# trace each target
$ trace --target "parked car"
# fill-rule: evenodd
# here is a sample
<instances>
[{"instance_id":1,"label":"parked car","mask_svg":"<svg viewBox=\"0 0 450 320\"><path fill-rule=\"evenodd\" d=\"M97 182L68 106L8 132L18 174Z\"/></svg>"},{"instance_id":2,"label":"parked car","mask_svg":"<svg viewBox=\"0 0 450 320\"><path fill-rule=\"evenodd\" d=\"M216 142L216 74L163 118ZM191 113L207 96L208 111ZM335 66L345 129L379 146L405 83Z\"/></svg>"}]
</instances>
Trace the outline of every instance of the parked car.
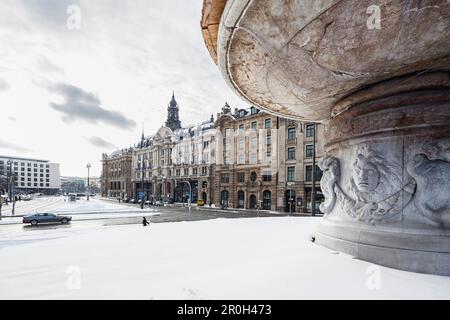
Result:
<instances>
[{"instance_id":1,"label":"parked car","mask_svg":"<svg viewBox=\"0 0 450 320\"><path fill-rule=\"evenodd\" d=\"M198 199L197 201L197 205L200 206L204 206L205 204L204 200L202 199Z\"/></svg>"},{"instance_id":2,"label":"parked car","mask_svg":"<svg viewBox=\"0 0 450 320\"><path fill-rule=\"evenodd\" d=\"M131 199L130 199L129 203L131 203L136 204L137 202L137 200L133 198Z\"/></svg>"},{"instance_id":3,"label":"parked car","mask_svg":"<svg viewBox=\"0 0 450 320\"><path fill-rule=\"evenodd\" d=\"M163 206L164 204L162 201L158 200L157 200L154 205L157 206Z\"/></svg>"},{"instance_id":4,"label":"parked car","mask_svg":"<svg viewBox=\"0 0 450 320\"><path fill-rule=\"evenodd\" d=\"M52 223L59 222L63 224L67 224L68 223L72 220L72 217L68 216L60 216L55 214L49 213L36 213L38 214L34 214L28 215L23 217L23 223L29 223L34 226L35 226L41 223Z\"/></svg>"}]
</instances>

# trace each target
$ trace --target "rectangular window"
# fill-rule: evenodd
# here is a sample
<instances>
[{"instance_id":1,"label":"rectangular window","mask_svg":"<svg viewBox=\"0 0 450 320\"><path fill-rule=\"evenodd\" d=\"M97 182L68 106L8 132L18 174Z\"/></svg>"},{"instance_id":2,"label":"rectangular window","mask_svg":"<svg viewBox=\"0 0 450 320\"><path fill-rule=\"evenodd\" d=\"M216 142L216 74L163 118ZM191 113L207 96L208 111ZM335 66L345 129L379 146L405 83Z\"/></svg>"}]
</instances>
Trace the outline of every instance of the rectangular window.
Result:
<instances>
[{"instance_id":1,"label":"rectangular window","mask_svg":"<svg viewBox=\"0 0 450 320\"><path fill-rule=\"evenodd\" d=\"M221 183L229 183L229 174L227 173L223 173L222 175L221 173L220 179Z\"/></svg>"},{"instance_id":2,"label":"rectangular window","mask_svg":"<svg viewBox=\"0 0 450 320\"><path fill-rule=\"evenodd\" d=\"M256 153L252 153L254 154L251 154L251 164L256 164L257 162L257 157Z\"/></svg>"},{"instance_id":3,"label":"rectangular window","mask_svg":"<svg viewBox=\"0 0 450 320\"><path fill-rule=\"evenodd\" d=\"M305 181L312 181L312 165L307 165L305 168ZM322 170L316 164L315 169L315 180L319 182L322 177Z\"/></svg>"},{"instance_id":4,"label":"rectangular window","mask_svg":"<svg viewBox=\"0 0 450 320\"><path fill-rule=\"evenodd\" d=\"M288 131L288 140L294 140L296 137L296 129L294 128L289 128Z\"/></svg>"},{"instance_id":5,"label":"rectangular window","mask_svg":"<svg viewBox=\"0 0 450 320\"><path fill-rule=\"evenodd\" d=\"M245 145L245 139L240 139L239 142L239 149L243 150Z\"/></svg>"},{"instance_id":6,"label":"rectangular window","mask_svg":"<svg viewBox=\"0 0 450 320\"><path fill-rule=\"evenodd\" d=\"M245 156L242 154L240 154L238 158L238 164L245 164Z\"/></svg>"},{"instance_id":7,"label":"rectangular window","mask_svg":"<svg viewBox=\"0 0 450 320\"><path fill-rule=\"evenodd\" d=\"M263 175L262 177L264 182L268 182L272 181L272 175L267 173L268 174L263 174Z\"/></svg>"},{"instance_id":8,"label":"rectangular window","mask_svg":"<svg viewBox=\"0 0 450 320\"><path fill-rule=\"evenodd\" d=\"M193 175L197 175L198 173L198 168L194 168L192 169Z\"/></svg>"},{"instance_id":9,"label":"rectangular window","mask_svg":"<svg viewBox=\"0 0 450 320\"><path fill-rule=\"evenodd\" d=\"M244 134L244 125L242 124L243 125L239 125L239 132L240 134Z\"/></svg>"},{"instance_id":10,"label":"rectangular window","mask_svg":"<svg viewBox=\"0 0 450 320\"><path fill-rule=\"evenodd\" d=\"M251 125L251 130L256 132L257 130L257 122L252 122Z\"/></svg>"},{"instance_id":11,"label":"rectangular window","mask_svg":"<svg viewBox=\"0 0 450 320\"><path fill-rule=\"evenodd\" d=\"M305 156L308 157L312 157L313 155L314 150L314 146L312 145L306 145L305 148Z\"/></svg>"},{"instance_id":12,"label":"rectangular window","mask_svg":"<svg viewBox=\"0 0 450 320\"><path fill-rule=\"evenodd\" d=\"M237 179L238 183L244 183L245 181L245 173L243 172L238 172L237 175Z\"/></svg>"},{"instance_id":13,"label":"rectangular window","mask_svg":"<svg viewBox=\"0 0 450 320\"><path fill-rule=\"evenodd\" d=\"M305 167L305 181L312 181L312 167L313 166L309 165Z\"/></svg>"},{"instance_id":14,"label":"rectangular window","mask_svg":"<svg viewBox=\"0 0 450 320\"><path fill-rule=\"evenodd\" d=\"M296 150L295 149L297 148L293 147L289 147L291 148L288 148L288 160L295 160L295 152Z\"/></svg>"},{"instance_id":15,"label":"rectangular window","mask_svg":"<svg viewBox=\"0 0 450 320\"><path fill-rule=\"evenodd\" d=\"M271 145L271 133L269 130L267 133L266 139L266 143L267 145Z\"/></svg>"},{"instance_id":16,"label":"rectangular window","mask_svg":"<svg viewBox=\"0 0 450 320\"><path fill-rule=\"evenodd\" d=\"M184 174L185 176L189 175L189 171L186 167L184 170Z\"/></svg>"},{"instance_id":17,"label":"rectangular window","mask_svg":"<svg viewBox=\"0 0 450 320\"><path fill-rule=\"evenodd\" d=\"M288 167L287 170L287 181L290 182L294 182L295 180L295 167Z\"/></svg>"},{"instance_id":18,"label":"rectangular window","mask_svg":"<svg viewBox=\"0 0 450 320\"><path fill-rule=\"evenodd\" d=\"M271 127L271 119L265 119L264 126L266 129Z\"/></svg>"},{"instance_id":19,"label":"rectangular window","mask_svg":"<svg viewBox=\"0 0 450 320\"><path fill-rule=\"evenodd\" d=\"M251 140L251 147L252 149L256 149L257 147L257 139L256 137L252 137Z\"/></svg>"},{"instance_id":20,"label":"rectangular window","mask_svg":"<svg viewBox=\"0 0 450 320\"><path fill-rule=\"evenodd\" d=\"M315 124L310 124L306 125L306 137L312 137L314 136Z\"/></svg>"}]
</instances>

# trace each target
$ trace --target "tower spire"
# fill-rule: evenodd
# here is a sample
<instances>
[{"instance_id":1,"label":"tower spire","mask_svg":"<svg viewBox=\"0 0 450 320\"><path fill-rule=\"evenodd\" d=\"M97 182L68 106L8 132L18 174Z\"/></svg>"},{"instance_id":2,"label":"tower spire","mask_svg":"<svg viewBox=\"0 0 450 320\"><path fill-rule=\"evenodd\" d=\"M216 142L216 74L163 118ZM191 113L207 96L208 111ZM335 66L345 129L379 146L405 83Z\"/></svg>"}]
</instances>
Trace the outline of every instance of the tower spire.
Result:
<instances>
[{"instance_id":1,"label":"tower spire","mask_svg":"<svg viewBox=\"0 0 450 320\"><path fill-rule=\"evenodd\" d=\"M169 102L167 120L165 126L171 128L173 132L174 131L179 128L181 128L181 123L179 119L179 107L174 95L174 91L173 90L171 102Z\"/></svg>"}]
</instances>

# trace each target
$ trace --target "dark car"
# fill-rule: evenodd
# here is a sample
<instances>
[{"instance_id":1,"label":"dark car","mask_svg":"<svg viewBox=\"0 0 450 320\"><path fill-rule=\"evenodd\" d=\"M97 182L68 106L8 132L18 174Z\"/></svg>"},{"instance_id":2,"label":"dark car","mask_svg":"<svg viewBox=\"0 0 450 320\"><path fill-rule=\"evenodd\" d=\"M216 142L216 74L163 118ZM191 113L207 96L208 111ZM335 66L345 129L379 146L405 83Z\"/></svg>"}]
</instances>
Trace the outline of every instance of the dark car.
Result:
<instances>
[{"instance_id":1,"label":"dark car","mask_svg":"<svg viewBox=\"0 0 450 320\"><path fill-rule=\"evenodd\" d=\"M69 223L72 219L72 217L68 216L61 216L50 213L39 213L35 214L29 215L23 217L23 223L29 223L34 226L35 226L41 223L53 223L57 222L60 223L65 224Z\"/></svg>"}]
</instances>

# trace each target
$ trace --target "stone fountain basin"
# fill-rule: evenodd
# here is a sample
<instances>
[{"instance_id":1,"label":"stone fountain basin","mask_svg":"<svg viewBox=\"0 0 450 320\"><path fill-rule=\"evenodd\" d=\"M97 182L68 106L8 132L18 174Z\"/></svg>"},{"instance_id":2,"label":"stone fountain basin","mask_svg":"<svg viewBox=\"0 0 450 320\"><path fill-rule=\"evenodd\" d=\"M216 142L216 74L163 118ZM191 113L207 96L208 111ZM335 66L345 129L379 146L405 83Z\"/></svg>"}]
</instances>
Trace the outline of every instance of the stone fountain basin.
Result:
<instances>
[{"instance_id":1,"label":"stone fountain basin","mask_svg":"<svg viewBox=\"0 0 450 320\"><path fill-rule=\"evenodd\" d=\"M395 77L434 70L450 70L450 2L443 0L438 1L364 0L357 1L345 0L299 0L295 1L247 0L229 0L224 11L218 37L218 61L219 67L228 84L245 100L272 113L293 119L325 122L330 118L332 107L342 99L372 84ZM374 24L374 5L378 7L381 19L378 30Z\"/></svg>"}]
</instances>

